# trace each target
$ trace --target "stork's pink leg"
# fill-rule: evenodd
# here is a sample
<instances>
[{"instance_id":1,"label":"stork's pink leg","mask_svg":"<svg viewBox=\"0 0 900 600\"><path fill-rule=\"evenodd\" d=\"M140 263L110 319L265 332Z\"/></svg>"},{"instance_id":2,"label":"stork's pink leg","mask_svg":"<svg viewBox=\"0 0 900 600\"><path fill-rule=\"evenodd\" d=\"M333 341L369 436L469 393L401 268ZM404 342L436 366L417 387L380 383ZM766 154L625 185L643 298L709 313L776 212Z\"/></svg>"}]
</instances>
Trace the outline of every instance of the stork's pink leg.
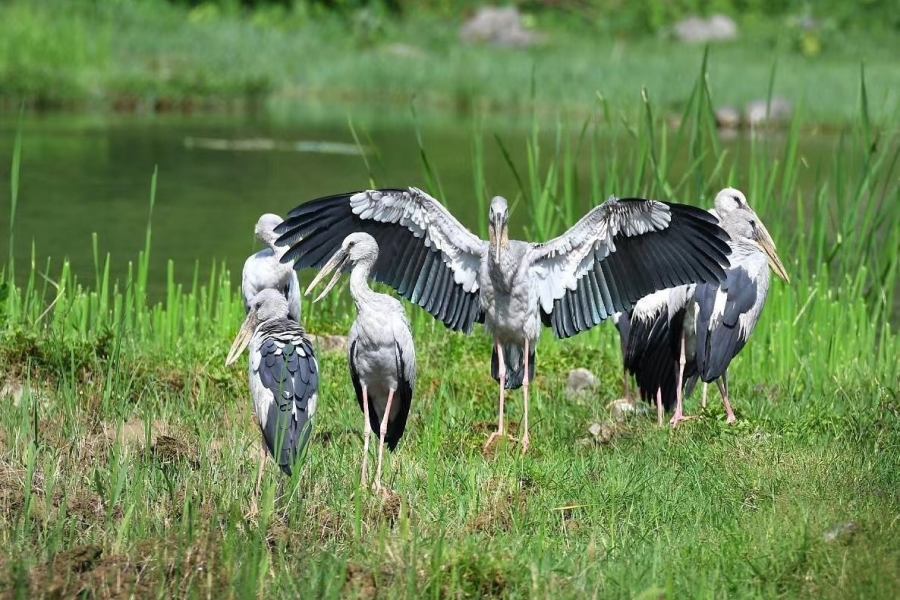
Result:
<instances>
[{"instance_id":1,"label":"stork's pink leg","mask_svg":"<svg viewBox=\"0 0 900 600\"><path fill-rule=\"evenodd\" d=\"M717 379L717 383L727 415L727 424L735 424L737 420L728 397L728 395L723 378Z\"/></svg>"},{"instance_id":2,"label":"stork's pink leg","mask_svg":"<svg viewBox=\"0 0 900 600\"><path fill-rule=\"evenodd\" d=\"M664 424L664 410L661 395L661 389L658 389L657 392L656 401L658 420L658 424L661 428Z\"/></svg>"},{"instance_id":3,"label":"stork's pink leg","mask_svg":"<svg viewBox=\"0 0 900 600\"><path fill-rule=\"evenodd\" d=\"M684 368L686 363L685 350L685 337L683 334L681 338L677 380L676 395L677 400L675 413L670 422L673 428L677 427L679 423L694 418L684 416L683 411L683 393L682 389Z\"/></svg>"},{"instance_id":4,"label":"stork's pink leg","mask_svg":"<svg viewBox=\"0 0 900 600\"><path fill-rule=\"evenodd\" d=\"M702 385L702 407L705 411L707 405L708 387L709 384L704 382Z\"/></svg>"},{"instance_id":5,"label":"stork's pink leg","mask_svg":"<svg viewBox=\"0 0 900 600\"><path fill-rule=\"evenodd\" d=\"M529 426L529 342L526 338L524 348L524 375L523 384L524 406L524 413L523 428L524 432L521 441L522 453L526 453L530 445Z\"/></svg>"},{"instance_id":6,"label":"stork's pink leg","mask_svg":"<svg viewBox=\"0 0 900 600\"><path fill-rule=\"evenodd\" d=\"M364 419L364 440L360 486L363 490L367 484L367 466L369 451L370 438L372 431L370 420L369 405L366 386L362 386Z\"/></svg>"},{"instance_id":7,"label":"stork's pink leg","mask_svg":"<svg viewBox=\"0 0 900 600\"><path fill-rule=\"evenodd\" d=\"M261 440L260 446L258 474L254 495L251 499L249 510L245 517L249 519L253 518L259 514L258 500L261 493L261 483L264 471L267 452L265 446L265 442Z\"/></svg>"},{"instance_id":8,"label":"stork's pink leg","mask_svg":"<svg viewBox=\"0 0 900 600\"><path fill-rule=\"evenodd\" d=\"M375 485L375 490L382 490L381 477L382 472L383 454L388 424L391 412L392 402L395 389L390 389L384 415L380 425L380 443L379 448L378 463L376 472Z\"/></svg>"},{"instance_id":9,"label":"stork's pink leg","mask_svg":"<svg viewBox=\"0 0 900 600\"><path fill-rule=\"evenodd\" d=\"M499 396L499 409L498 430L490 435L484 447L485 450L489 449L496 439L505 436L504 423L504 407L505 395L506 369L502 347L499 341L496 341L496 345L498 357L498 369L500 393Z\"/></svg>"},{"instance_id":10,"label":"stork's pink leg","mask_svg":"<svg viewBox=\"0 0 900 600\"><path fill-rule=\"evenodd\" d=\"M630 376L627 368L623 368L623 381L624 399L630 403L634 403L631 395L630 382L631 384Z\"/></svg>"}]
</instances>

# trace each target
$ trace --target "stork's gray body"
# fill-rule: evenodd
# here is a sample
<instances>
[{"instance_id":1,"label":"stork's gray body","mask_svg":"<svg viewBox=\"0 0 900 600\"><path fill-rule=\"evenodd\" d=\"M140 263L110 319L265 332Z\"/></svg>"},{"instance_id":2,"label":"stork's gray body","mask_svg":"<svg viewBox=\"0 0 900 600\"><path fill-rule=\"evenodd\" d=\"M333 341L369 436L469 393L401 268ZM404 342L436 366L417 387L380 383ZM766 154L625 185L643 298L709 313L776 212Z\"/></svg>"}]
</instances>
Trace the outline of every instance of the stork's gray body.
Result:
<instances>
[{"instance_id":1,"label":"stork's gray body","mask_svg":"<svg viewBox=\"0 0 900 600\"><path fill-rule=\"evenodd\" d=\"M651 401L659 391L659 401L667 409L677 407L673 425L681 419L682 387L688 396L698 379L707 383L718 382L730 423L735 420L727 393L727 367L748 341L760 318L768 293L771 268L788 282L787 277L769 234L739 191L727 188L717 195L714 213L719 215L723 226L730 236L731 264L726 270L726 277L719 283L682 286L656 293L641 300L633 311L626 364L635 375L644 398Z\"/></svg>"},{"instance_id":2,"label":"stork's gray body","mask_svg":"<svg viewBox=\"0 0 900 600\"><path fill-rule=\"evenodd\" d=\"M533 378L535 367L535 347L541 331L541 325L537 287L526 256L533 245L513 239L497 261L488 248L482 258L479 273L479 280L482 285L479 299L484 316L484 326L495 341L501 345L507 370L506 389L516 389L522 386L524 381L524 341L529 340L529 380ZM495 346L492 355L492 376L499 381L499 357Z\"/></svg>"},{"instance_id":3,"label":"stork's gray body","mask_svg":"<svg viewBox=\"0 0 900 600\"><path fill-rule=\"evenodd\" d=\"M371 431L378 431L379 439L378 463L375 480L375 489L382 489L381 481L384 447L395 450L405 430L412 403L416 379L415 349L410 324L400 303L392 297L372 291L367 280L379 254L379 247L375 239L367 233L355 232L343 239L339 248L311 282L307 294L332 271L334 276L316 301L325 296L336 284L345 265L351 265L350 292L357 309L357 317L350 331L348 360L351 378L364 419L364 441L361 474L361 486L366 486L368 451Z\"/></svg>"},{"instance_id":4,"label":"stork's gray body","mask_svg":"<svg viewBox=\"0 0 900 600\"><path fill-rule=\"evenodd\" d=\"M281 262L286 249L275 245L277 237L273 229L283 221L278 215L266 214L260 217L255 230L257 238L268 247L247 258L242 270L242 292L245 302L245 310L249 312L250 303L253 297L264 289L276 289L288 300L288 317L296 323L301 323L301 292L297 275L292 264Z\"/></svg>"},{"instance_id":5,"label":"stork's gray body","mask_svg":"<svg viewBox=\"0 0 900 600\"><path fill-rule=\"evenodd\" d=\"M284 473L291 475L293 465L306 447L317 406L319 377L319 369L313 350L302 326L288 317L288 302L277 289L265 288L249 301L248 314L229 351L225 366L235 363L245 349L249 346L249 386L265 449L275 460ZM265 456L262 452L256 490L258 497L262 476Z\"/></svg>"},{"instance_id":6,"label":"stork's gray body","mask_svg":"<svg viewBox=\"0 0 900 600\"><path fill-rule=\"evenodd\" d=\"M359 315L351 328L349 339L348 359L360 409L364 411L362 387L367 388L370 422L373 430L378 430L385 415L388 396L391 390L397 390L397 402L393 402L387 421L386 443L391 450L395 449L405 429L416 381L416 365L414 344L410 325L400 302L389 296L373 292L365 285L367 293L353 293Z\"/></svg>"},{"instance_id":7,"label":"stork's gray body","mask_svg":"<svg viewBox=\"0 0 900 600\"><path fill-rule=\"evenodd\" d=\"M291 475L291 467L304 450L309 438L318 401L318 365L312 348L303 328L291 319L278 319L261 323L250 342L249 384L255 412L268 452L287 475Z\"/></svg>"}]
</instances>

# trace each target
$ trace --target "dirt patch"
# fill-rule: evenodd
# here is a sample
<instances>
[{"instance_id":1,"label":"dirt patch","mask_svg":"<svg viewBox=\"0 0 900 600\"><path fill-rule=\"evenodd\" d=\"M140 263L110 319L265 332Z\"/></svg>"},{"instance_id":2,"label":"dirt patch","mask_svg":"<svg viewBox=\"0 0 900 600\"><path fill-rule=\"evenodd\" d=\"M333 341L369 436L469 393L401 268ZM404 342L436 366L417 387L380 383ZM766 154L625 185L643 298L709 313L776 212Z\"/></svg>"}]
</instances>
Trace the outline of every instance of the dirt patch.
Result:
<instances>
[{"instance_id":1,"label":"dirt patch","mask_svg":"<svg viewBox=\"0 0 900 600\"><path fill-rule=\"evenodd\" d=\"M381 505L381 514L384 519L393 525L399 520L403 507L403 503L400 494L390 489L385 489Z\"/></svg>"},{"instance_id":2,"label":"dirt patch","mask_svg":"<svg viewBox=\"0 0 900 600\"><path fill-rule=\"evenodd\" d=\"M326 541L343 537L345 524L340 515L330 507L325 507L314 516L314 521L318 527L318 539L321 541Z\"/></svg>"},{"instance_id":3,"label":"dirt patch","mask_svg":"<svg viewBox=\"0 0 900 600\"><path fill-rule=\"evenodd\" d=\"M377 597L378 587L374 571L365 566L350 562L347 566L345 581L343 589L343 596L353 596L367 600Z\"/></svg>"},{"instance_id":4,"label":"dirt patch","mask_svg":"<svg viewBox=\"0 0 900 600\"><path fill-rule=\"evenodd\" d=\"M189 444L182 440L172 436L166 435L162 435L157 438L151 449L151 453L155 460L164 465L169 466L177 464L185 464L194 469L198 469L200 463L195 444Z\"/></svg>"},{"instance_id":5,"label":"dirt patch","mask_svg":"<svg viewBox=\"0 0 900 600\"><path fill-rule=\"evenodd\" d=\"M127 554L108 555L102 547L91 545L80 546L59 552L47 562L36 566L31 570L28 580L31 597L72 598L102 598L115 599L157 597L161 589L165 592L162 597L206 596L219 597L227 585L228 575L220 560L220 541L213 534L183 547L174 539L143 541Z\"/></svg>"},{"instance_id":6,"label":"dirt patch","mask_svg":"<svg viewBox=\"0 0 900 600\"><path fill-rule=\"evenodd\" d=\"M473 519L469 524L468 528L470 532L479 533L494 534L498 532L506 532L510 531L513 523L512 512L517 499L511 494L506 494L501 496L495 501L489 503L486 508Z\"/></svg>"},{"instance_id":7,"label":"dirt patch","mask_svg":"<svg viewBox=\"0 0 900 600\"><path fill-rule=\"evenodd\" d=\"M90 491L82 490L78 490L68 499L67 506L67 513L87 524L92 523L104 518L106 510L103 500L98 496Z\"/></svg>"}]
</instances>

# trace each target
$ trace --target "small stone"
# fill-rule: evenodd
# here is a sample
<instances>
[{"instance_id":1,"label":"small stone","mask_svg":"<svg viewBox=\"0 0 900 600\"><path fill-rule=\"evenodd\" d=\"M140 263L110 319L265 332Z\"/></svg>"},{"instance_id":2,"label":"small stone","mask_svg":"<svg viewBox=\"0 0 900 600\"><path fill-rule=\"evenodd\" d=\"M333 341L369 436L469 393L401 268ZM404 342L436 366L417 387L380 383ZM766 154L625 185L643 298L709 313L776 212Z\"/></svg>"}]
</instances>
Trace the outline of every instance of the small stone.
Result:
<instances>
[{"instance_id":1,"label":"small stone","mask_svg":"<svg viewBox=\"0 0 900 600\"><path fill-rule=\"evenodd\" d=\"M567 398L571 400L584 396L596 389L599 384L597 377L592 372L585 368L578 368L569 372L566 390Z\"/></svg>"},{"instance_id":2,"label":"small stone","mask_svg":"<svg viewBox=\"0 0 900 600\"><path fill-rule=\"evenodd\" d=\"M420 48L404 43L394 43L384 47L384 52L393 56L404 58L420 59L426 56L425 52Z\"/></svg>"},{"instance_id":3,"label":"small stone","mask_svg":"<svg viewBox=\"0 0 900 600\"><path fill-rule=\"evenodd\" d=\"M609 444L614 438L617 432L616 428L613 424L607 423L598 423L600 422L592 424L589 428L589 432L591 435L595 444L600 446Z\"/></svg>"},{"instance_id":4,"label":"small stone","mask_svg":"<svg viewBox=\"0 0 900 600\"><path fill-rule=\"evenodd\" d=\"M848 544L859 530L858 526L855 522L851 521L850 522L842 523L835 526L830 529L823 534L823 541L827 544L841 543L842 544Z\"/></svg>"},{"instance_id":5,"label":"small stone","mask_svg":"<svg viewBox=\"0 0 900 600\"><path fill-rule=\"evenodd\" d=\"M730 106L723 106L716 110L715 115L715 120L716 124L719 129L727 129L731 130L738 129L741 123L741 113L737 108Z\"/></svg>"},{"instance_id":6,"label":"small stone","mask_svg":"<svg viewBox=\"0 0 900 600\"><path fill-rule=\"evenodd\" d=\"M16 381L9 381L4 383L0 389L0 399L10 398L15 406L19 406L21 402L24 391L24 387Z\"/></svg>"},{"instance_id":7,"label":"small stone","mask_svg":"<svg viewBox=\"0 0 900 600\"><path fill-rule=\"evenodd\" d=\"M793 106L791 102L783 98L772 98L770 105L766 99L756 100L749 103L745 109L745 121L752 127L758 127L769 124L782 125L787 124L791 119L793 115Z\"/></svg>"},{"instance_id":8,"label":"small stone","mask_svg":"<svg viewBox=\"0 0 900 600\"><path fill-rule=\"evenodd\" d=\"M728 16L722 15L714 15L707 19L694 16L678 22L674 28L674 32L679 41L686 43L698 43L718 42L734 40L738 37L738 30L736 22Z\"/></svg>"},{"instance_id":9,"label":"small stone","mask_svg":"<svg viewBox=\"0 0 900 600\"><path fill-rule=\"evenodd\" d=\"M463 42L468 44L481 43L508 48L522 48L531 46L543 40L543 36L524 27L522 15L516 7L500 7L484 6L479 8L475 15L465 22L460 32L460 37Z\"/></svg>"},{"instance_id":10,"label":"small stone","mask_svg":"<svg viewBox=\"0 0 900 600\"><path fill-rule=\"evenodd\" d=\"M608 404L607 407L615 421L620 422L637 415L642 415L647 413L648 409L646 404L637 402L629 398L620 398Z\"/></svg>"}]
</instances>

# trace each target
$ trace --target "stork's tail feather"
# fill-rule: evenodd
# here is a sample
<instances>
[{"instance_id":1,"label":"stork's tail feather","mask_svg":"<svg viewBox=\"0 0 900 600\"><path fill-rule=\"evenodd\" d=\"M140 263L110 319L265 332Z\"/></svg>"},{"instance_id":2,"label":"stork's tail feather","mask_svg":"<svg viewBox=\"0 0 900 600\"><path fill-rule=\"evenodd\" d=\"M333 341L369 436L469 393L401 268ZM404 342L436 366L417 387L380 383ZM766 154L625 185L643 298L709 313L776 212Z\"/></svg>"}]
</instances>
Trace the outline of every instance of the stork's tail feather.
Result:
<instances>
[{"instance_id":1,"label":"stork's tail feather","mask_svg":"<svg viewBox=\"0 0 900 600\"><path fill-rule=\"evenodd\" d=\"M507 344L502 346L504 361L506 368L506 376L505 389L512 390L522 387L525 375L524 368L524 351L523 347L513 344ZM491 362L491 373L493 378L499 382L499 358L497 352L496 346L494 346ZM529 382L533 381L535 373L535 352L533 344L530 349L528 358L529 366L528 378Z\"/></svg>"}]
</instances>

